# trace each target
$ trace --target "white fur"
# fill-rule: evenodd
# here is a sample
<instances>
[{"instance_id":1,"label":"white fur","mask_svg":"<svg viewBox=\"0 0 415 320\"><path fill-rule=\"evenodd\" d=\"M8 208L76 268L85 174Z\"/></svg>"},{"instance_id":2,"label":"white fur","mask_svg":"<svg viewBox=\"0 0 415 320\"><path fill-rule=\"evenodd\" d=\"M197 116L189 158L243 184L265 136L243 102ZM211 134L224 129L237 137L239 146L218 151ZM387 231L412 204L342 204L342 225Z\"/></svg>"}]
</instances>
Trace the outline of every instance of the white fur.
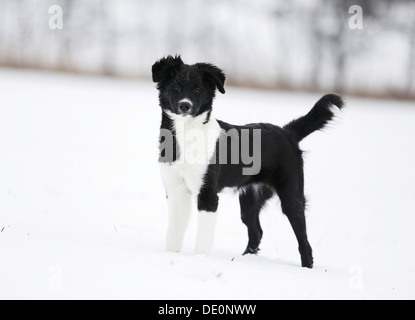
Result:
<instances>
[{"instance_id":1,"label":"white fur","mask_svg":"<svg viewBox=\"0 0 415 320\"><path fill-rule=\"evenodd\" d=\"M212 249L214 236L215 227L216 225L217 213L215 212L199 211L198 216L198 226L196 243L195 248L195 254L210 254Z\"/></svg>"},{"instance_id":2,"label":"white fur","mask_svg":"<svg viewBox=\"0 0 415 320\"><path fill-rule=\"evenodd\" d=\"M207 112L196 117L176 115L168 111L166 113L173 121L180 152L179 156L174 163L160 163L160 168L168 199L169 216L166 240L166 249L170 251L180 251L190 215L192 197L197 197L204 181L203 180L210 160L214 153L217 139L221 133L221 128L215 119L211 119L206 124ZM212 246L214 227L215 224L205 218L205 214L200 212L198 216L198 232L195 250L198 253L202 253L209 254ZM208 212L212 216L216 217L216 213ZM203 224L207 224L205 229Z\"/></svg>"},{"instance_id":3,"label":"white fur","mask_svg":"<svg viewBox=\"0 0 415 320\"><path fill-rule=\"evenodd\" d=\"M188 103L192 106L193 106L193 102L189 99L188 98L184 98L180 100L179 103L179 104L183 102L187 102Z\"/></svg>"}]
</instances>

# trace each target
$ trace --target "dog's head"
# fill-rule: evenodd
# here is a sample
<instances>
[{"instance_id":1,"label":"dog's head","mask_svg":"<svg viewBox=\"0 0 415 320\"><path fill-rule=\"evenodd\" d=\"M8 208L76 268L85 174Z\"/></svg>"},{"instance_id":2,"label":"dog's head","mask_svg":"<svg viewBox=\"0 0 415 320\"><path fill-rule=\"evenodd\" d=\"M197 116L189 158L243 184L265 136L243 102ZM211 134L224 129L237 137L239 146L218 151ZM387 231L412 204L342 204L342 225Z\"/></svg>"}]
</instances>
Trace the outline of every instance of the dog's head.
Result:
<instances>
[{"instance_id":1,"label":"dog's head","mask_svg":"<svg viewBox=\"0 0 415 320\"><path fill-rule=\"evenodd\" d=\"M225 93L224 87L225 77L223 71L213 65L206 63L197 63L193 65L185 65L179 56L168 56L157 61L152 67L152 80L157 83L157 88L159 91L160 104L163 109L178 115L195 117L201 114L211 110L216 88L222 93Z\"/></svg>"}]
</instances>

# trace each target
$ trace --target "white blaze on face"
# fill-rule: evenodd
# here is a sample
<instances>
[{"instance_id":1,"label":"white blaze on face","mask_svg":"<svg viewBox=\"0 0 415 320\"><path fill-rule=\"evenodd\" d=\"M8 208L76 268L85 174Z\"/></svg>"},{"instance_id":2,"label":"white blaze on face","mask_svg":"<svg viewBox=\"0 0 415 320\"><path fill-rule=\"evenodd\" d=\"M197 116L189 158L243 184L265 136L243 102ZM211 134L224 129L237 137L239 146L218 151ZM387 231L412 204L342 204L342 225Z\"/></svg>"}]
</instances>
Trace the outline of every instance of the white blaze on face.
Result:
<instances>
[{"instance_id":1,"label":"white blaze on face","mask_svg":"<svg viewBox=\"0 0 415 320\"><path fill-rule=\"evenodd\" d=\"M189 103L191 107L193 107L193 103L190 99L186 98L182 98L184 99L179 100L178 104L179 102L179 104L184 102Z\"/></svg>"}]
</instances>

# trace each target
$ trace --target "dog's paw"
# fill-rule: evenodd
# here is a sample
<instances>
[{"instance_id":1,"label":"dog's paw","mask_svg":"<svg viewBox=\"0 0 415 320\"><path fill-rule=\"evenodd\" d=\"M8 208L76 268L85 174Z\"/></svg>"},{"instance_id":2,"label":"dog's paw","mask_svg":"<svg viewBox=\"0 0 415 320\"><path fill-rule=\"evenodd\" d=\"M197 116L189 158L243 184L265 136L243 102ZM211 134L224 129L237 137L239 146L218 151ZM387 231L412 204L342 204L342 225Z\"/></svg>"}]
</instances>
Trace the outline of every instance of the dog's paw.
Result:
<instances>
[{"instance_id":1,"label":"dog's paw","mask_svg":"<svg viewBox=\"0 0 415 320\"><path fill-rule=\"evenodd\" d=\"M305 257L301 259L302 261L302 267L309 268L309 269L313 268L313 259L310 255L309 257Z\"/></svg>"},{"instance_id":2,"label":"dog's paw","mask_svg":"<svg viewBox=\"0 0 415 320\"><path fill-rule=\"evenodd\" d=\"M243 255L250 254L257 254L260 249L257 247L252 247L248 246L244 252Z\"/></svg>"},{"instance_id":3,"label":"dog's paw","mask_svg":"<svg viewBox=\"0 0 415 320\"><path fill-rule=\"evenodd\" d=\"M171 243L170 244L166 244L165 250L168 252L180 252L181 250L181 244L177 244Z\"/></svg>"}]
</instances>

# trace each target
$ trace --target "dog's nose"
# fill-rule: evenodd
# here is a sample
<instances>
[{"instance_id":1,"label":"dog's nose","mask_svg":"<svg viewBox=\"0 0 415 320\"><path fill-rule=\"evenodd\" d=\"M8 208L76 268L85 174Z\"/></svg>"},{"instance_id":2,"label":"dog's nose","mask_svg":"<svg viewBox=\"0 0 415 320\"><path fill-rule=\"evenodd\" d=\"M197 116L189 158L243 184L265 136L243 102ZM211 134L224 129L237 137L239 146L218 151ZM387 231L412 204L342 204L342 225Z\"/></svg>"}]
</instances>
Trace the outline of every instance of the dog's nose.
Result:
<instances>
[{"instance_id":1,"label":"dog's nose","mask_svg":"<svg viewBox=\"0 0 415 320\"><path fill-rule=\"evenodd\" d=\"M188 102L182 101L184 102L180 102L179 107L180 112L183 113L188 113L191 108L191 104Z\"/></svg>"}]
</instances>

